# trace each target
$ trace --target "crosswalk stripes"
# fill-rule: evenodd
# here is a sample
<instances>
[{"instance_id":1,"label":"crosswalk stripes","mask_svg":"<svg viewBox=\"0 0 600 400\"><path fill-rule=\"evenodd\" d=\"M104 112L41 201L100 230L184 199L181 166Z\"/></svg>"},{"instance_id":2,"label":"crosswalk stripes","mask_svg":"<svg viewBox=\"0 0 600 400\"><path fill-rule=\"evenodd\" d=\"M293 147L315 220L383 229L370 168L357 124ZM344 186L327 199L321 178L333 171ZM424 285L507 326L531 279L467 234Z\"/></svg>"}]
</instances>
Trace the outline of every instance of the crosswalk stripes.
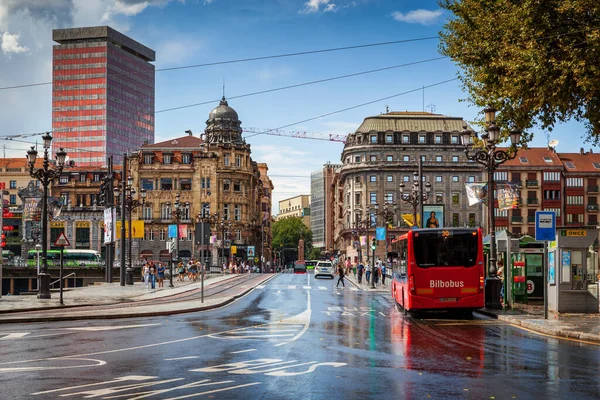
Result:
<instances>
[{"instance_id":1,"label":"crosswalk stripes","mask_svg":"<svg viewBox=\"0 0 600 400\"><path fill-rule=\"evenodd\" d=\"M297 285L258 285L254 288L260 290L264 289L271 290L319 290L321 291L336 290L335 287L331 288L324 286L315 286L305 285L301 286ZM346 287L346 291L360 291L362 289L348 285ZM342 287L338 287L337 289L342 289ZM248 286L241 286L244 287L250 287Z\"/></svg>"}]
</instances>

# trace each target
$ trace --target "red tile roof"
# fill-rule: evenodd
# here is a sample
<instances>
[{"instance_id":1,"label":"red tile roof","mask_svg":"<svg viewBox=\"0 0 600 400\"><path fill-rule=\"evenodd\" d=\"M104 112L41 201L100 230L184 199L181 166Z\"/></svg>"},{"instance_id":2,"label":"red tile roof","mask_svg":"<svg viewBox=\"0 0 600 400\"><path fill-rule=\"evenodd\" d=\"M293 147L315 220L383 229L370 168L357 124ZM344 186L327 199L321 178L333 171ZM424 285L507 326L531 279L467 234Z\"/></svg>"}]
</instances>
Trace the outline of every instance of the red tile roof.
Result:
<instances>
[{"instance_id":1,"label":"red tile roof","mask_svg":"<svg viewBox=\"0 0 600 400\"><path fill-rule=\"evenodd\" d=\"M566 173L600 173L600 168L595 168L594 163L595 163L600 167L600 153L558 153L558 155L564 164ZM572 166L575 168L570 168Z\"/></svg>"},{"instance_id":2,"label":"red tile roof","mask_svg":"<svg viewBox=\"0 0 600 400\"><path fill-rule=\"evenodd\" d=\"M161 142L153 144L143 145L141 149L166 148L179 148L177 149L185 148L189 149L192 148L197 149L204 140L198 137L190 135L187 135L182 137L176 138Z\"/></svg>"},{"instance_id":3,"label":"red tile roof","mask_svg":"<svg viewBox=\"0 0 600 400\"><path fill-rule=\"evenodd\" d=\"M501 168L506 169L513 167L541 167L545 168L550 167L562 167L562 163L558 155L554 151L547 148L539 147L541 148L535 148L519 149L515 159L507 161L506 163L502 164ZM551 160L551 162L544 161L547 159ZM527 159L527 162L523 162L524 159Z\"/></svg>"}]
</instances>

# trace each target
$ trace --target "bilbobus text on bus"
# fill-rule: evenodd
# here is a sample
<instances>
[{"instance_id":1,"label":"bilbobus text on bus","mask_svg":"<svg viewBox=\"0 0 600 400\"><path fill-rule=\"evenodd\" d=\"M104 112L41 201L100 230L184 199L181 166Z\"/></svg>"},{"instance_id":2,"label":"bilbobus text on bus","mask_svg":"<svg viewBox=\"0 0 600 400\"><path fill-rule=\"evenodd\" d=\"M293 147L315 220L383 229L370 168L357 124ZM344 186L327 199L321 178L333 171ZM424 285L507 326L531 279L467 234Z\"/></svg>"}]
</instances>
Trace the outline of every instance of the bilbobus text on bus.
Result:
<instances>
[{"instance_id":1,"label":"bilbobus text on bus","mask_svg":"<svg viewBox=\"0 0 600 400\"><path fill-rule=\"evenodd\" d=\"M392 241L392 250L398 253L398 262L394 268L392 284L392 295L399 310L405 313L413 311L462 310L468 313L484 306L484 278L483 241L481 228L427 228L423 229L414 229Z\"/></svg>"}]
</instances>

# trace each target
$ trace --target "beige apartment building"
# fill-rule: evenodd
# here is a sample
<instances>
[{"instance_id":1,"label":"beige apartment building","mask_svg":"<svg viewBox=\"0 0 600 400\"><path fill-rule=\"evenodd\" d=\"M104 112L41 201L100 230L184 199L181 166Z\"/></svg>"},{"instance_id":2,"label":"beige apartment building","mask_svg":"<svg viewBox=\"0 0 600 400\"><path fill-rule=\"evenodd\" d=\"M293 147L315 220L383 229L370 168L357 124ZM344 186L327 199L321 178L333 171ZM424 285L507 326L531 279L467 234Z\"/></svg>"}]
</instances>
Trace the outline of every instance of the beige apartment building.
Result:
<instances>
[{"instance_id":1,"label":"beige apartment building","mask_svg":"<svg viewBox=\"0 0 600 400\"><path fill-rule=\"evenodd\" d=\"M311 195L299 195L294 197L293 197L279 201L279 213L276 218L278 221L285 218L292 217L297 217L301 218L303 222L309 229L311 228L310 217L310 211Z\"/></svg>"}]
</instances>

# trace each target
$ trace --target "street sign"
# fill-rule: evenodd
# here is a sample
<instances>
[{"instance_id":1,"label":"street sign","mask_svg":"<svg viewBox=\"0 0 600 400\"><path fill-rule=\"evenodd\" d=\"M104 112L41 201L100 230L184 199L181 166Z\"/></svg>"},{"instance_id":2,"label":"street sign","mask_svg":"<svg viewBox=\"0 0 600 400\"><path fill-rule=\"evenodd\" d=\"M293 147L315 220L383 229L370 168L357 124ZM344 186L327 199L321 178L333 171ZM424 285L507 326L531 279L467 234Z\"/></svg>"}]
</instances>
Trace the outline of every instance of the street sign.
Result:
<instances>
[{"instance_id":1,"label":"street sign","mask_svg":"<svg viewBox=\"0 0 600 400\"><path fill-rule=\"evenodd\" d=\"M564 230L560 232L561 234L561 236L572 237L583 237L587 236L587 231L585 230Z\"/></svg>"},{"instance_id":2,"label":"street sign","mask_svg":"<svg viewBox=\"0 0 600 400\"><path fill-rule=\"evenodd\" d=\"M65 232L61 232L56 240L54 244L54 246L70 246L70 243L64 233Z\"/></svg>"},{"instance_id":3,"label":"street sign","mask_svg":"<svg viewBox=\"0 0 600 400\"><path fill-rule=\"evenodd\" d=\"M556 213L553 211L536 211L535 216L535 239L539 241L550 241L555 240L556 236Z\"/></svg>"}]
</instances>

